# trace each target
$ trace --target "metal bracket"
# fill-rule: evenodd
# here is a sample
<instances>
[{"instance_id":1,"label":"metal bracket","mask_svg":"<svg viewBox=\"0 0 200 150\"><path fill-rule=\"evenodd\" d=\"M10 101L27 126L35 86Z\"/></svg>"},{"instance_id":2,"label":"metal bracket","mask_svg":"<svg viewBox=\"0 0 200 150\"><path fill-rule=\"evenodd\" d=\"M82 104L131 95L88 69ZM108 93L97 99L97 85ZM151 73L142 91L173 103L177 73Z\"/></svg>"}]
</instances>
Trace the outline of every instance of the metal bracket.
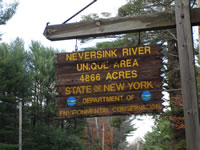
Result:
<instances>
[{"instance_id":1,"label":"metal bracket","mask_svg":"<svg viewBox=\"0 0 200 150\"><path fill-rule=\"evenodd\" d=\"M65 24L70 20L76 16L84 10L97 1L98 0L93 0L93 2L92 2L79 11L75 14L65 21L62 23Z\"/></svg>"},{"instance_id":2,"label":"metal bracket","mask_svg":"<svg viewBox=\"0 0 200 150\"><path fill-rule=\"evenodd\" d=\"M99 19L96 23L97 29L97 33L99 33L103 32L104 29L103 28Z\"/></svg>"}]
</instances>

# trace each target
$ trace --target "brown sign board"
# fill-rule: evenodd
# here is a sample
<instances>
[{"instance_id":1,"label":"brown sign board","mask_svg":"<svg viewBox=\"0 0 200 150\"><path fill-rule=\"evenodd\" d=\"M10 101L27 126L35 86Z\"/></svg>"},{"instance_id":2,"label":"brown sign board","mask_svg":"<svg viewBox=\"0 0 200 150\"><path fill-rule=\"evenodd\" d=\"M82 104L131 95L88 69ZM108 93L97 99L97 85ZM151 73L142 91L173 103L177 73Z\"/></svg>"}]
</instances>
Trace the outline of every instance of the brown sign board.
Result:
<instances>
[{"instance_id":1,"label":"brown sign board","mask_svg":"<svg viewBox=\"0 0 200 150\"><path fill-rule=\"evenodd\" d=\"M76 105L75 107L93 106L102 105L118 104L122 104L126 103L127 104L131 104L143 102L143 100L141 96L143 92L144 91L136 91L134 92L130 91L132 92L127 92L109 93L105 93L104 95L100 94L91 94L90 96L86 95L80 96L76 96ZM64 107L68 107L67 101L66 100L66 96L60 96L62 97L57 97L57 106L62 108L64 105ZM160 101L160 100L162 97L162 95L160 91L150 91L151 93L151 99L153 99L153 101Z\"/></svg>"},{"instance_id":2,"label":"brown sign board","mask_svg":"<svg viewBox=\"0 0 200 150\"><path fill-rule=\"evenodd\" d=\"M58 114L57 112L58 119L68 118L81 117L92 117L103 116L122 115L140 114L145 113L158 113L162 112L162 110L163 106L162 106L161 102L155 101L157 102L146 103L128 104L110 105L99 106L91 107L92 106L80 107L71 109L65 108L67 107L62 108L58 108Z\"/></svg>"},{"instance_id":3,"label":"brown sign board","mask_svg":"<svg viewBox=\"0 0 200 150\"><path fill-rule=\"evenodd\" d=\"M105 116L122 114L133 114L153 112L160 112L162 109L162 96L161 92L162 84L161 72L162 62L160 53L161 49L159 45L154 45L152 46L142 46L132 47L116 48L100 50L85 51L69 53L63 53L57 54L56 75L57 78L56 83L58 95L57 98L58 118L84 117L97 116ZM119 112L114 111L115 107L128 107L128 105L141 107L145 109ZM86 113L84 111L89 111L93 112L101 108L105 108L106 112L98 114ZM156 109L148 109L150 105L156 104ZM72 113L76 110L80 111L80 113Z\"/></svg>"}]
</instances>

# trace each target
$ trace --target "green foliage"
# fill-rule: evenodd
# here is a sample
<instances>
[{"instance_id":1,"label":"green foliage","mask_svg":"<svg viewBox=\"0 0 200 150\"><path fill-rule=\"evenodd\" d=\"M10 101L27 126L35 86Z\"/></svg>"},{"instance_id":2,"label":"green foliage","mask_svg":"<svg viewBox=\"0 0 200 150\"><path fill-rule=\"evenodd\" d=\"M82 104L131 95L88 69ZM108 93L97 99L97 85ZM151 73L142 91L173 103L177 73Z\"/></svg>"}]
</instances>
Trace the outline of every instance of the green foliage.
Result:
<instances>
[{"instance_id":1,"label":"green foliage","mask_svg":"<svg viewBox=\"0 0 200 150\"><path fill-rule=\"evenodd\" d=\"M99 19L99 18L98 14L94 13L90 14L86 16L82 16L81 19L82 22L90 21L94 20Z\"/></svg>"},{"instance_id":2,"label":"green foliage","mask_svg":"<svg viewBox=\"0 0 200 150\"><path fill-rule=\"evenodd\" d=\"M18 3L16 2L14 2L10 4L5 6L5 4L3 4L2 0L0 0L0 25L5 24L6 24L7 21L15 14Z\"/></svg>"},{"instance_id":3,"label":"green foliage","mask_svg":"<svg viewBox=\"0 0 200 150\"><path fill-rule=\"evenodd\" d=\"M45 124L38 124L36 128L33 130L31 132L26 130L24 133L24 136L28 139L24 141L24 149L41 150L47 149L52 150L58 150L62 149L63 150L75 150L84 149L83 142L82 142L80 137L75 134L74 135L73 129L69 130L70 129L60 129L62 128L49 127Z\"/></svg>"},{"instance_id":4,"label":"green foliage","mask_svg":"<svg viewBox=\"0 0 200 150\"><path fill-rule=\"evenodd\" d=\"M155 127L153 127L152 132L149 132L145 135L144 140L145 141L142 146L143 148L143 150L167 150L171 149L171 136L172 132L170 126L170 121L161 119L157 121Z\"/></svg>"},{"instance_id":5,"label":"green foliage","mask_svg":"<svg viewBox=\"0 0 200 150\"><path fill-rule=\"evenodd\" d=\"M52 48L47 48L38 42L32 42L29 51L25 51L24 46L24 41L17 39L10 44L2 43L0 45L0 120L0 150L15 150L18 146L18 102L19 98L23 100L23 149L36 150L52 149L53 150L77 150L84 149L84 145L82 141L83 133L83 129L87 122L83 119L71 119L63 121L55 120L56 114L56 105L55 99L56 95L55 80L55 71L56 51Z\"/></svg>"},{"instance_id":6,"label":"green foliage","mask_svg":"<svg viewBox=\"0 0 200 150\"><path fill-rule=\"evenodd\" d=\"M171 9L173 9L174 0L147 0L149 1L143 0L129 0L129 2L123 6L118 10L118 15L122 17L125 16L134 16L148 14L158 12L165 11Z\"/></svg>"},{"instance_id":7,"label":"green foliage","mask_svg":"<svg viewBox=\"0 0 200 150\"><path fill-rule=\"evenodd\" d=\"M24 88L29 86L28 84L30 83L29 78L29 74L27 70L27 65L26 63L28 58L27 54L24 49L24 44L22 40L18 39L16 39L16 40L9 45L8 45L4 43L0 45L0 58L1 56L0 63L0 69L1 67L0 74L1 78L0 79L0 92L6 92L13 95L20 97L25 93L27 92L27 88ZM23 86L22 84L23 82Z\"/></svg>"},{"instance_id":8,"label":"green foliage","mask_svg":"<svg viewBox=\"0 0 200 150\"><path fill-rule=\"evenodd\" d=\"M114 127L115 131L114 132L114 138L115 136L114 140L113 147L117 149L115 150L120 150L125 148L127 145L126 139L131 133L132 132L136 130L136 128L134 128L134 126L131 122L135 119L130 117L132 116L115 116L113 117L112 118L111 127Z\"/></svg>"},{"instance_id":9,"label":"green foliage","mask_svg":"<svg viewBox=\"0 0 200 150\"><path fill-rule=\"evenodd\" d=\"M0 143L0 146L1 150L11 150L19 148L18 147L18 145L8 144Z\"/></svg>"},{"instance_id":10,"label":"green foliage","mask_svg":"<svg viewBox=\"0 0 200 150\"><path fill-rule=\"evenodd\" d=\"M111 13L107 12L103 12L99 15L96 13L92 13L87 15L81 16L81 21L84 22L90 21L97 20L101 18L102 20L102 18L106 18L111 16Z\"/></svg>"},{"instance_id":11,"label":"green foliage","mask_svg":"<svg viewBox=\"0 0 200 150\"><path fill-rule=\"evenodd\" d=\"M18 113L17 106L17 100L19 100L19 98L23 98L24 100L25 101L29 92L29 88L31 84L30 75L27 70L28 70L28 64L27 66L28 56L24 49L24 44L22 40L18 39L16 39L16 40L9 44L4 43L0 44L0 144L0 149L14 149L17 145L18 141L17 138L18 133L16 129L16 127L18 123L17 118Z\"/></svg>"}]
</instances>

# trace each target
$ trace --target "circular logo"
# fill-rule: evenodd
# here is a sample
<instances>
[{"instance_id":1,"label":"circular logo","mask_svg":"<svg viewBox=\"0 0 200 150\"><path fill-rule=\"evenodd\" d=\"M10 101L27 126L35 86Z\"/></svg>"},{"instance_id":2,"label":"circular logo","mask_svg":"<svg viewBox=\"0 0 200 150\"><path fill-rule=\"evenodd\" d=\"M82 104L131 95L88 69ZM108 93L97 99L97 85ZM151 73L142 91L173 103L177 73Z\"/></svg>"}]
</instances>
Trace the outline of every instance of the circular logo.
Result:
<instances>
[{"instance_id":1,"label":"circular logo","mask_svg":"<svg viewBox=\"0 0 200 150\"><path fill-rule=\"evenodd\" d=\"M150 100L152 96L150 92L148 91L144 91L142 94L142 99L145 101L149 101Z\"/></svg>"},{"instance_id":2,"label":"circular logo","mask_svg":"<svg viewBox=\"0 0 200 150\"><path fill-rule=\"evenodd\" d=\"M68 106L74 106L76 103L76 98L72 96L67 98L67 102Z\"/></svg>"}]
</instances>

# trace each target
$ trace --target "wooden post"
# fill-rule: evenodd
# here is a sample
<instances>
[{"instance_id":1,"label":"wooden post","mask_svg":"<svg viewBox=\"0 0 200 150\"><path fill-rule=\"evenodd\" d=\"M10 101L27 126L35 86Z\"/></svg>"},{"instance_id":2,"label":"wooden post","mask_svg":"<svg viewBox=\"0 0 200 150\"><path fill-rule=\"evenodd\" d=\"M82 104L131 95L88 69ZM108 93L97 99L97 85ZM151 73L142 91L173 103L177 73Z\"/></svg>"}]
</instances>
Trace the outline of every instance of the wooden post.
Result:
<instances>
[{"instance_id":1,"label":"wooden post","mask_svg":"<svg viewBox=\"0 0 200 150\"><path fill-rule=\"evenodd\" d=\"M199 42L199 57L200 55L200 26L198 26L198 30ZM198 5L198 8L200 8L200 0L197 1Z\"/></svg>"},{"instance_id":2,"label":"wooden post","mask_svg":"<svg viewBox=\"0 0 200 150\"><path fill-rule=\"evenodd\" d=\"M19 99L19 150L22 150L22 101L23 100Z\"/></svg>"},{"instance_id":3,"label":"wooden post","mask_svg":"<svg viewBox=\"0 0 200 150\"><path fill-rule=\"evenodd\" d=\"M184 116L185 126L186 136L187 146L188 150L200 150L200 124L199 111L198 104L197 89L195 72L194 59L194 54L192 36L191 24L190 13L189 0L175 0L175 4L176 24L177 32L178 46L180 65L181 78L182 90L184 105Z\"/></svg>"},{"instance_id":4,"label":"wooden post","mask_svg":"<svg viewBox=\"0 0 200 150\"><path fill-rule=\"evenodd\" d=\"M104 150L104 124L102 124L102 150Z\"/></svg>"}]
</instances>

